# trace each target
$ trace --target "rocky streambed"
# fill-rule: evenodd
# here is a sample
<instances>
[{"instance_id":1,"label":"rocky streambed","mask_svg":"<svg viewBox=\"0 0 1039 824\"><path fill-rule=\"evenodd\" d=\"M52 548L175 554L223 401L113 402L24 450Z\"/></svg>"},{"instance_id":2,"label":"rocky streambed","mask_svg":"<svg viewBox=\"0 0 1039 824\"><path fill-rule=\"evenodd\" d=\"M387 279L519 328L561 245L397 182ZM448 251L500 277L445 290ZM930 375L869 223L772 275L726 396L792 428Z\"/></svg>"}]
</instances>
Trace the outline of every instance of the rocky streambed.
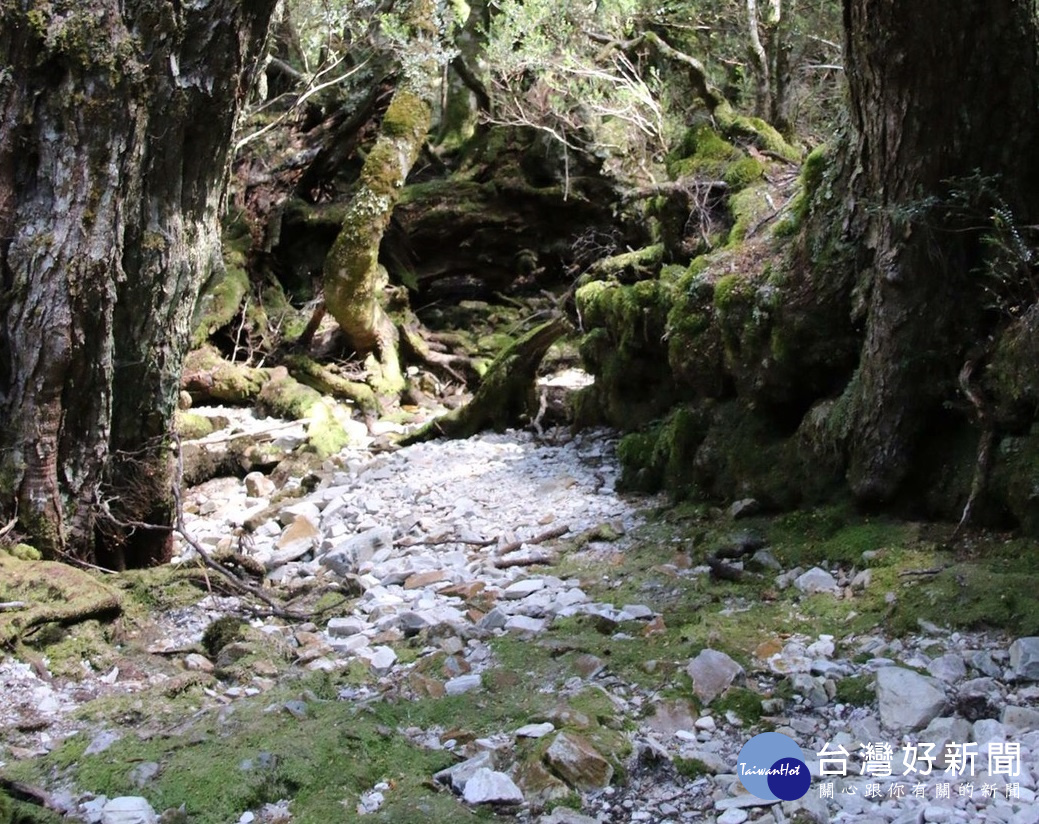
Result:
<instances>
[{"instance_id":1,"label":"rocky streambed","mask_svg":"<svg viewBox=\"0 0 1039 824\"><path fill-rule=\"evenodd\" d=\"M543 437L519 431L381 452L366 438L302 476L276 479L260 473L205 482L185 495L185 540L172 567L123 582L128 607L117 625L90 623L38 639L2 664L5 775L9 787L73 818L106 822L354 821L723 822L1038 821L1039 639L941 626L958 608L927 589L939 551L918 526L823 514L759 518L746 500L727 512L620 496L613 434L552 432ZM768 730L783 733L799 744L814 781L801 799L772 802L746 793L736 775L740 750L753 735ZM217 574L195 558L200 547L285 606L274 611L225 590ZM277 433L290 446L304 435L288 426ZM237 432L271 424L238 418Z\"/></svg>"}]
</instances>

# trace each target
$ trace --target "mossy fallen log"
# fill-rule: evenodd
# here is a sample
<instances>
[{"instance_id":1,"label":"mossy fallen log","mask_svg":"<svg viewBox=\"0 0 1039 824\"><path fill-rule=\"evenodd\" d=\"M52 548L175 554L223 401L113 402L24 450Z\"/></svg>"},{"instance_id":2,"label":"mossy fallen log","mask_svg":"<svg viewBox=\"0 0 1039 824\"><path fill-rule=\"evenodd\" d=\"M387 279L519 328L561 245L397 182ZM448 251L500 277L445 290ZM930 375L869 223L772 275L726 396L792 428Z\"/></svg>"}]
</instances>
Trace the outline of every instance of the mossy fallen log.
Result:
<instances>
[{"instance_id":1,"label":"mossy fallen log","mask_svg":"<svg viewBox=\"0 0 1039 824\"><path fill-rule=\"evenodd\" d=\"M564 318L557 318L535 328L506 349L490 366L477 392L469 403L430 422L403 439L400 443L407 445L443 437L456 439L469 437L486 428L501 430L518 422L524 414L529 414L537 407L534 395L534 382L537 370L549 348L572 329Z\"/></svg>"},{"instance_id":2,"label":"mossy fallen log","mask_svg":"<svg viewBox=\"0 0 1039 824\"><path fill-rule=\"evenodd\" d=\"M3 596L2 600L17 600L26 604L28 608L8 613L0 613L0 646L8 647L24 637L29 631L48 623L70 625L92 619L111 619L121 612L121 598L115 590L99 581L89 573L64 563L45 561L26 561L5 553L0 553L0 592Z\"/></svg>"}]
</instances>

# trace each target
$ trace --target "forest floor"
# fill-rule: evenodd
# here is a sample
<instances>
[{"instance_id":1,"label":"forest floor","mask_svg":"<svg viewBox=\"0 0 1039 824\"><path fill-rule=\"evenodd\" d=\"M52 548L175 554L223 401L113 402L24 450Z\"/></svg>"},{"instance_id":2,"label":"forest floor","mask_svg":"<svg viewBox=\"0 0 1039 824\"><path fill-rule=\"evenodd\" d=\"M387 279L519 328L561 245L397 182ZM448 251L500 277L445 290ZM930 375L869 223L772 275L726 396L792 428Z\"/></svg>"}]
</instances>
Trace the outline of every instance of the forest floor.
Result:
<instances>
[{"instance_id":1,"label":"forest floor","mask_svg":"<svg viewBox=\"0 0 1039 824\"><path fill-rule=\"evenodd\" d=\"M745 501L726 509L619 495L614 433L515 432L387 450L363 437L303 478L220 478L185 493L186 540L172 566L103 578L123 602L119 619L40 628L0 664L3 783L41 821L43 803L75 819L106 822L161 821L220 822L438 821L619 822L957 821L1034 822L1039 724L1039 641L1014 639L1039 634L1034 543L999 534L977 535L954 551L945 546L951 527L866 517L841 507L769 516ZM778 731L797 741L814 780L801 800L771 802L746 793L736 775L740 751L755 733ZM193 545L224 556L279 608L247 596L198 560ZM970 773L939 755L928 775L906 746L977 744ZM228 434L273 423L218 409L231 422ZM1017 775L996 757L1018 745ZM844 747L843 777L825 756ZM288 425L277 437L303 439Z\"/></svg>"}]
</instances>

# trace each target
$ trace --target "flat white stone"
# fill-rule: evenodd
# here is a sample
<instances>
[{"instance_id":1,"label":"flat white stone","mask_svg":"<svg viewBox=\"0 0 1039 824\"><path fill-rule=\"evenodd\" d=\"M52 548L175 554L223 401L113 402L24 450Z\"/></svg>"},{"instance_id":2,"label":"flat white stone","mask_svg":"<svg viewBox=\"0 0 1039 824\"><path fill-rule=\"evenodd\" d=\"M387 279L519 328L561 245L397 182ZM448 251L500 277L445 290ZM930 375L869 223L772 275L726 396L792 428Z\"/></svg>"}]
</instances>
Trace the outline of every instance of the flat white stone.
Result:
<instances>
[{"instance_id":1,"label":"flat white stone","mask_svg":"<svg viewBox=\"0 0 1039 824\"><path fill-rule=\"evenodd\" d=\"M546 584L544 580L533 578L527 578L510 584L504 591L503 596L508 600L519 600L527 597L532 594L545 588Z\"/></svg>"},{"instance_id":2,"label":"flat white stone","mask_svg":"<svg viewBox=\"0 0 1039 824\"><path fill-rule=\"evenodd\" d=\"M478 688L482 686L482 680L479 674L471 673L448 680L445 684L445 692L449 695L460 695Z\"/></svg>"},{"instance_id":3,"label":"flat white stone","mask_svg":"<svg viewBox=\"0 0 1039 824\"><path fill-rule=\"evenodd\" d=\"M484 767L477 770L470 779L466 782L463 797L468 804L517 804L522 803L524 799L521 791L508 775Z\"/></svg>"},{"instance_id":4,"label":"flat white stone","mask_svg":"<svg viewBox=\"0 0 1039 824\"><path fill-rule=\"evenodd\" d=\"M514 731L514 736L519 737L532 738L537 739L549 734L555 730L555 726L552 723L547 722L543 723L534 723L525 725Z\"/></svg>"}]
</instances>

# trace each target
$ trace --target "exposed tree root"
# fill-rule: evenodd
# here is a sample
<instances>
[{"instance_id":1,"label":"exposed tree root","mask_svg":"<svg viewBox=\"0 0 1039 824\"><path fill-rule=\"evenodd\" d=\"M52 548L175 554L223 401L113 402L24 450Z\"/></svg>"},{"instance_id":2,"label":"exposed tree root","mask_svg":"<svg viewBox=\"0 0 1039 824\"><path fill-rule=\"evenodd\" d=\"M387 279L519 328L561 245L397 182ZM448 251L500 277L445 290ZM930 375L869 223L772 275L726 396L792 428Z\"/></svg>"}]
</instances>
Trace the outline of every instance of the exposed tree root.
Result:
<instances>
[{"instance_id":1,"label":"exposed tree root","mask_svg":"<svg viewBox=\"0 0 1039 824\"><path fill-rule=\"evenodd\" d=\"M375 392L366 384L346 379L305 355L293 355L286 358L285 363L290 373L297 381L314 389L324 395L330 395L336 398L350 400L360 409L367 422L381 415L381 407Z\"/></svg>"},{"instance_id":2,"label":"exposed tree root","mask_svg":"<svg viewBox=\"0 0 1039 824\"><path fill-rule=\"evenodd\" d=\"M557 318L535 328L506 349L491 365L481 385L469 403L430 422L402 440L402 444L407 445L441 437L456 438L469 437L486 428L503 429L518 422L525 415L533 415L537 402L534 391L534 382L539 365L552 344L570 330L570 324L564 318Z\"/></svg>"},{"instance_id":3,"label":"exposed tree root","mask_svg":"<svg viewBox=\"0 0 1039 824\"><path fill-rule=\"evenodd\" d=\"M0 646L9 647L31 631L45 624L54 623L66 626L93 619L111 619L121 612L121 598L115 590L99 581L92 575L68 564L48 561L25 561L0 553L0 579L6 593L17 594L25 608L0 615Z\"/></svg>"},{"instance_id":4,"label":"exposed tree root","mask_svg":"<svg viewBox=\"0 0 1039 824\"><path fill-rule=\"evenodd\" d=\"M987 486L992 462L992 454L996 439L996 434L989 403L971 384L972 373L981 357L969 358L959 373L959 384L962 391L974 409L981 432L976 457L970 492L959 521L950 538L950 542L955 542L970 523L977 502L983 495Z\"/></svg>"},{"instance_id":5,"label":"exposed tree root","mask_svg":"<svg viewBox=\"0 0 1039 824\"><path fill-rule=\"evenodd\" d=\"M410 360L420 362L430 369L441 373L465 385L479 377L470 358L455 354L447 354L433 350L419 331L411 325L401 324L399 328L402 343Z\"/></svg>"},{"instance_id":6,"label":"exposed tree root","mask_svg":"<svg viewBox=\"0 0 1039 824\"><path fill-rule=\"evenodd\" d=\"M189 353L185 360L181 383L181 388L190 393L195 402L214 401L218 402L241 403L255 400L269 376L269 370L250 367L224 359L214 347L206 345Z\"/></svg>"}]
</instances>

